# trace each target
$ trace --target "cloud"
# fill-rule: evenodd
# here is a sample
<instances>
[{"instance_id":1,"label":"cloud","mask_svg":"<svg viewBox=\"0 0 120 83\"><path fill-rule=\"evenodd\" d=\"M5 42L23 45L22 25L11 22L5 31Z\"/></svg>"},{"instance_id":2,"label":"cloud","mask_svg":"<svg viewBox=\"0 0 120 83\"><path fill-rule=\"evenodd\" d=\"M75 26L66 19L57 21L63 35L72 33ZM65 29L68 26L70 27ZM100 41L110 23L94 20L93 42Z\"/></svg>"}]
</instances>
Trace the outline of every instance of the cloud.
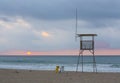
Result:
<instances>
[{"instance_id":1,"label":"cloud","mask_svg":"<svg viewBox=\"0 0 120 83\"><path fill-rule=\"evenodd\" d=\"M49 37L50 35L48 32L42 31L41 35L44 37Z\"/></svg>"},{"instance_id":2,"label":"cloud","mask_svg":"<svg viewBox=\"0 0 120 83\"><path fill-rule=\"evenodd\" d=\"M24 44L21 42L24 42L27 46L27 42L29 41L27 41L32 34L29 32L31 32L30 28L31 26L28 22L21 18L17 18L13 17L14 18L10 17L5 17L8 19L10 19L10 21L6 21L2 19L0 19L0 45L4 46L0 48L0 49L4 50L5 49L17 49L18 46L18 49L23 47L24 50Z\"/></svg>"},{"instance_id":3,"label":"cloud","mask_svg":"<svg viewBox=\"0 0 120 83\"><path fill-rule=\"evenodd\" d=\"M47 50L51 50L66 49L70 47L71 42L68 41L71 39L71 36L68 30L70 30L65 28L71 21L64 21L64 20L56 22L52 21L39 21L41 22L43 23L41 24L43 25L37 23L39 20L34 20L32 19L28 21L27 20L20 17L10 17L6 16L6 19L10 20L8 21L1 19L0 27L1 31L0 36L0 45L4 46L0 48L0 50L12 50L10 49L17 50ZM11 27L9 28L5 26L10 26L11 24ZM61 24L61 26L57 26L60 24ZM66 46L63 45L66 44ZM64 25L66 26L63 26ZM43 26L45 27L42 27ZM45 38L46 37L48 38Z\"/></svg>"},{"instance_id":4,"label":"cloud","mask_svg":"<svg viewBox=\"0 0 120 83\"><path fill-rule=\"evenodd\" d=\"M18 25L21 25L23 27L30 28L31 27L29 23L28 23L22 19L18 18L20 19L16 19L16 23L14 24Z\"/></svg>"},{"instance_id":5,"label":"cloud","mask_svg":"<svg viewBox=\"0 0 120 83\"><path fill-rule=\"evenodd\" d=\"M83 21L92 24L85 27L94 28L100 28L106 26L113 26L113 24L116 24L112 21L116 21L120 19L120 15L119 17L120 11L119 12L120 6L119 4L120 2L119 0L112 1L114 0L89 0L70 0L72 1L66 0L50 0L52 1L46 0L36 0L32 1L28 0L24 1L24 0L17 1L1 0L0 3L0 13L1 15L14 16L22 16L24 18L31 18L41 20L47 20L45 21L51 20L49 21L54 20L54 21L63 20L68 20L75 19L75 11L77 7L78 9L78 17L79 21ZM9 20L4 18L4 20Z\"/></svg>"},{"instance_id":6,"label":"cloud","mask_svg":"<svg viewBox=\"0 0 120 83\"><path fill-rule=\"evenodd\" d=\"M29 19L24 19L21 17L9 17L5 18L10 20L8 21L6 21L1 19L4 24L7 25L12 25L12 28L9 28L1 26L0 28L2 28L0 32L1 32L0 35L2 39L0 44L4 47L0 49L5 50L5 49L9 50L11 49L18 50L38 50L45 51L54 50L58 50L65 49L63 50L72 49L79 49L79 39L76 43L75 40L75 24L73 19L69 20L56 20L58 21L50 20L44 20L32 19L32 18L28 20ZM114 23L118 24L117 26L113 25L116 28L113 28L109 26L107 26L99 28L90 29L93 25L92 23L87 21L81 20L79 20L78 23L78 33L94 33L98 34L98 37L96 37L97 43L96 47L99 48L119 48L119 46L115 43L113 42L118 42L120 41L118 37L117 39L117 35L119 35L120 31L118 27L119 24L119 20ZM48 35L49 33L49 37L43 37L43 32ZM3 43L4 41L4 45ZM10 41L12 42L9 42Z\"/></svg>"},{"instance_id":7,"label":"cloud","mask_svg":"<svg viewBox=\"0 0 120 83\"><path fill-rule=\"evenodd\" d=\"M5 18L0 18L0 27L4 28L4 29L8 28L6 29L11 29L21 27L26 28L30 28L32 26L28 23L26 22L28 21L25 21L21 18L16 17L18 18L14 17L13 18L11 17L3 17ZM6 19L8 20L5 20Z\"/></svg>"},{"instance_id":8,"label":"cloud","mask_svg":"<svg viewBox=\"0 0 120 83\"><path fill-rule=\"evenodd\" d=\"M19 50L43 50L41 51L48 50L59 50L64 49L62 50L71 49L79 49L79 39L76 43L75 40L75 9L78 8L78 33L95 33L99 35L96 37L96 41L98 45L95 47L99 48L120 48L119 44L120 40L118 36L120 32L119 28L120 26L120 18L119 14L120 14L119 8L120 10L119 0L83 0L53 0L33 0L35 1L29 0L1 0L0 3L0 44L2 47L1 46L0 50L12 50L10 49Z\"/></svg>"},{"instance_id":9,"label":"cloud","mask_svg":"<svg viewBox=\"0 0 120 83\"><path fill-rule=\"evenodd\" d=\"M14 1L6 0L1 0L0 3L0 10L1 14L14 15L21 15L25 17L31 17L39 19L47 19L51 20L60 19L73 19L75 16L75 8L78 8L78 14L80 19L85 19L90 20L99 19L116 18L116 19L120 18L119 14L120 14L119 8L120 8L119 4L120 2L119 0L114 0L116 1L110 0L83 0L70 0L72 1L66 0L50 0L52 1L46 0L36 0L32 1L28 0L16 0L18 1L12 0Z\"/></svg>"},{"instance_id":10,"label":"cloud","mask_svg":"<svg viewBox=\"0 0 120 83\"><path fill-rule=\"evenodd\" d=\"M49 33L45 31L41 31L33 30L33 32L36 36L41 37L39 36L46 37L50 37L50 34Z\"/></svg>"}]
</instances>

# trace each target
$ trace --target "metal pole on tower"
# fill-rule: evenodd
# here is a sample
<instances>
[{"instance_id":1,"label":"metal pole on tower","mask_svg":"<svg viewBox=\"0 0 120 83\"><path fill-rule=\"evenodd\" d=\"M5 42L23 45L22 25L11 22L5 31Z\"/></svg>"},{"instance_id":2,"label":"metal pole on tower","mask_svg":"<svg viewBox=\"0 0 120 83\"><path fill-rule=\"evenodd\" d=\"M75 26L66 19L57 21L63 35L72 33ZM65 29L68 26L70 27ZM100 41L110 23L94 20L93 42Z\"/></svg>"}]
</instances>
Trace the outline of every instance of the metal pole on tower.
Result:
<instances>
[{"instance_id":1,"label":"metal pole on tower","mask_svg":"<svg viewBox=\"0 0 120 83\"><path fill-rule=\"evenodd\" d=\"M78 17L77 12L78 14L77 9L76 7L76 24L75 35L75 39L77 42L77 33L78 21Z\"/></svg>"}]
</instances>

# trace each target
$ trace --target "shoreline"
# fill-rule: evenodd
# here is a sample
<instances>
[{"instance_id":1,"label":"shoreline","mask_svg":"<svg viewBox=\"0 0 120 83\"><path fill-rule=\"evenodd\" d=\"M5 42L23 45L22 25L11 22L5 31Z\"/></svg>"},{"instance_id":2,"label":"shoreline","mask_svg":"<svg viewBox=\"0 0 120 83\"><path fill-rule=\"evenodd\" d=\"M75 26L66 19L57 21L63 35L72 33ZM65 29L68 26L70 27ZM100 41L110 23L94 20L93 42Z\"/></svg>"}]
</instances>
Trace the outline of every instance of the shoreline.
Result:
<instances>
[{"instance_id":1,"label":"shoreline","mask_svg":"<svg viewBox=\"0 0 120 83\"><path fill-rule=\"evenodd\" d=\"M120 83L120 73L113 73L109 72L111 73L106 72L108 73L104 72L106 73L101 72L103 73L97 72L99 73L87 72L75 72L69 71L65 72L67 71L60 73L55 73L55 71L39 70L24 70L8 69L0 69L0 83Z\"/></svg>"}]
</instances>

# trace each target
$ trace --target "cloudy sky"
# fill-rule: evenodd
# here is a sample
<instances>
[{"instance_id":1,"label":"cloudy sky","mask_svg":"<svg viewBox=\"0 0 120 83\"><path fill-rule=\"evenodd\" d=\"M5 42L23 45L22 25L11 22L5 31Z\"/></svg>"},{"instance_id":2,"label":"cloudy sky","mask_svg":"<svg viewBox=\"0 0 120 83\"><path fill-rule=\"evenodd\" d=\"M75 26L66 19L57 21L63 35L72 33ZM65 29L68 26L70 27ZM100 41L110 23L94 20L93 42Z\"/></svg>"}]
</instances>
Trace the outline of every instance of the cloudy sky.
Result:
<instances>
[{"instance_id":1,"label":"cloudy sky","mask_svg":"<svg viewBox=\"0 0 120 83\"><path fill-rule=\"evenodd\" d=\"M120 44L120 36L119 38L120 30L120 0L0 0L0 53L3 54L7 53L12 54L16 53L20 54L23 52L30 51L37 54L45 52L51 53L55 52L57 54L64 52L62 53L69 53L73 51L79 50L79 38L76 42L75 39L75 15L76 7L78 10L78 33L94 33L99 35L95 38L96 42L95 46L96 50L100 50L99 52L100 53L106 54L105 52L101 51L102 50L106 50L106 51L114 53L114 52L119 54Z\"/></svg>"}]
</instances>

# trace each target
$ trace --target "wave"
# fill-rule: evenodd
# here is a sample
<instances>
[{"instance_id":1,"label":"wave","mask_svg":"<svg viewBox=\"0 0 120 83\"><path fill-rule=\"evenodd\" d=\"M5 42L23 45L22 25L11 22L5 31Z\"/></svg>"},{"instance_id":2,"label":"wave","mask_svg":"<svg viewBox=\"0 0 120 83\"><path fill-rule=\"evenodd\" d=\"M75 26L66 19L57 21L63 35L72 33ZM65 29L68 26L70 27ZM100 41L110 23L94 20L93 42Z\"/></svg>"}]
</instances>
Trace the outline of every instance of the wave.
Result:
<instances>
[{"instance_id":1,"label":"wave","mask_svg":"<svg viewBox=\"0 0 120 83\"><path fill-rule=\"evenodd\" d=\"M120 68L120 64L113 64L109 67L116 68Z\"/></svg>"},{"instance_id":2,"label":"wave","mask_svg":"<svg viewBox=\"0 0 120 83\"><path fill-rule=\"evenodd\" d=\"M67 71L76 71L76 68L77 64L76 66L77 61L77 57L0 57L0 68L5 69L18 69L33 70L54 70L57 65L60 66L64 66L66 72ZM119 61L120 57L97 57L96 62L97 60L97 68L98 72L120 72L120 63ZM92 72L93 70L93 65L94 64L90 63L91 59L91 57L86 57L84 58L86 62L84 64L84 71L88 72ZM78 70L81 71L82 67L80 62Z\"/></svg>"}]
</instances>

